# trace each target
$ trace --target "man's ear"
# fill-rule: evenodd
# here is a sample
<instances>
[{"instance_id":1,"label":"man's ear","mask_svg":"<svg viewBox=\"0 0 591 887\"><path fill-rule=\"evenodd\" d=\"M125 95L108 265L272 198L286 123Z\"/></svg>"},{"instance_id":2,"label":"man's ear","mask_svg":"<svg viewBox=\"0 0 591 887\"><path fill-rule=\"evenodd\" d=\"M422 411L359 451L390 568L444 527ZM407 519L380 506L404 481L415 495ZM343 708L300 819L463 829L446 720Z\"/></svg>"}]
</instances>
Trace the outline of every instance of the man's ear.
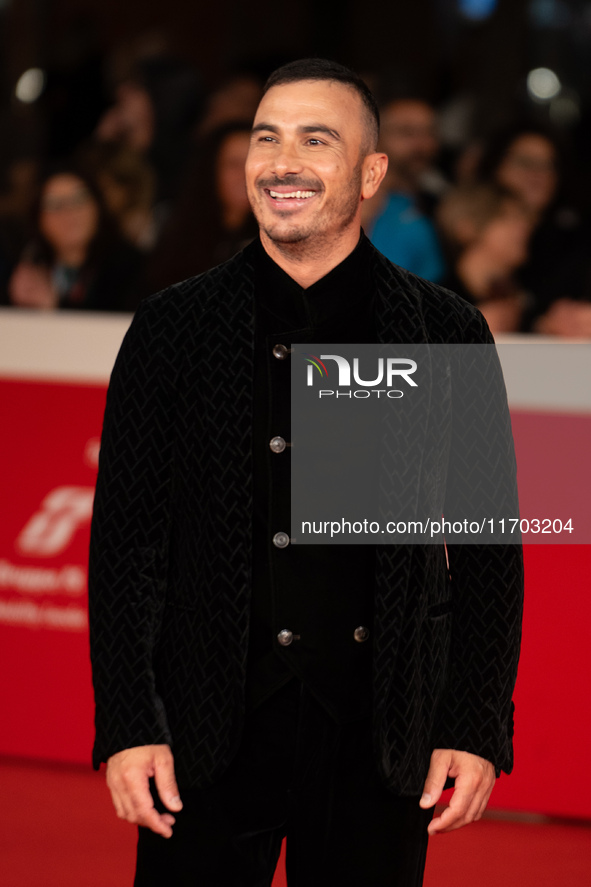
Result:
<instances>
[{"instance_id":1,"label":"man's ear","mask_svg":"<svg viewBox=\"0 0 591 887\"><path fill-rule=\"evenodd\" d=\"M386 154L382 153L373 153L368 155L364 158L362 170L362 188L361 195L362 199L370 199L377 191L386 173L388 165L388 159Z\"/></svg>"}]
</instances>

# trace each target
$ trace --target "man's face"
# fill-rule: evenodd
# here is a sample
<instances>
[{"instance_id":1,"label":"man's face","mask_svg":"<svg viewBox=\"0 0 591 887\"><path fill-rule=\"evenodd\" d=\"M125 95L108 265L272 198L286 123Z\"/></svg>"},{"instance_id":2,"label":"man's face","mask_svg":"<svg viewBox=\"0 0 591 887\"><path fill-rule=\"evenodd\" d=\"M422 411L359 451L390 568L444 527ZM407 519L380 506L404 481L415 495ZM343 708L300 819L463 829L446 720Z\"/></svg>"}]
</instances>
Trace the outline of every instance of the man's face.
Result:
<instances>
[{"instance_id":1,"label":"man's face","mask_svg":"<svg viewBox=\"0 0 591 887\"><path fill-rule=\"evenodd\" d=\"M415 180L430 167L438 151L438 144L435 113L428 105L420 101L406 100L393 102L384 109L381 116L381 145L390 160L390 171L406 180Z\"/></svg>"},{"instance_id":2,"label":"man's face","mask_svg":"<svg viewBox=\"0 0 591 887\"><path fill-rule=\"evenodd\" d=\"M247 193L262 233L277 244L305 243L307 248L319 251L359 224L364 162L365 118L361 99L353 89L337 82L308 80L272 87L264 96L257 110L246 167Z\"/></svg>"}]
</instances>

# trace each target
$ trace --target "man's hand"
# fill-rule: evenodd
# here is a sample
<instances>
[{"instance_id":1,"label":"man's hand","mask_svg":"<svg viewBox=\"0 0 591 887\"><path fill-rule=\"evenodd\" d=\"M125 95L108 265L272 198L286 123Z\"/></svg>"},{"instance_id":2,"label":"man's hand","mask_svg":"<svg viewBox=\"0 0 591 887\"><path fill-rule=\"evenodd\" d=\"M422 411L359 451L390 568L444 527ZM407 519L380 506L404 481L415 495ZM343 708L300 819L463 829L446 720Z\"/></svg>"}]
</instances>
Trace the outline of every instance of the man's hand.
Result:
<instances>
[{"instance_id":1,"label":"man's hand","mask_svg":"<svg viewBox=\"0 0 591 887\"><path fill-rule=\"evenodd\" d=\"M149 778L154 777L157 790L161 800L168 809L177 812L183 808L175 778L172 754L169 745L148 745L126 749L110 757L107 762L106 779L118 817L150 829L166 838L171 837L175 818L169 813L161 814L155 809L149 787Z\"/></svg>"},{"instance_id":2,"label":"man's hand","mask_svg":"<svg viewBox=\"0 0 591 887\"><path fill-rule=\"evenodd\" d=\"M448 776L455 778L455 787L448 807L444 809L441 815L433 819L428 828L429 835L451 831L481 818L495 783L495 772L493 764L488 760L468 752L451 749L435 749L432 754L429 769L419 806L426 809L435 805L441 796L445 782Z\"/></svg>"}]
</instances>

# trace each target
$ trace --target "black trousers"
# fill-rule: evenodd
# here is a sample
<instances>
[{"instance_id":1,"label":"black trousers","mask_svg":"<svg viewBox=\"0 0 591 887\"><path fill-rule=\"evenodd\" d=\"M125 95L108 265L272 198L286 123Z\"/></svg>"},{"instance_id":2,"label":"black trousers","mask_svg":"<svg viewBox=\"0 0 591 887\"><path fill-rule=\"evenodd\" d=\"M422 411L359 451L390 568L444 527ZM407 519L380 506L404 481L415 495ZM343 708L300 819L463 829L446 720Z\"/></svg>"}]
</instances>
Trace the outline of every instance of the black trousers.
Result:
<instances>
[{"instance_id":1,"label":"black trousers","mask_svg":"<svg viewBox=\"0 0 591 887\"><path fill-rule=\"evenodd\" d=\"M242 743L235 759L218 783L204 790L181 790L184 809L177 815L172 838L164 839L144 828L139 828L136 887L270 887L285 835L288 887L421 887L428 843L427 827L434 811L419 808L419 797L398 797L381 783L372 759L370 718L363 718L339 727L300 681L294 679L248 715Z\"/></svg>"}]
</instances>

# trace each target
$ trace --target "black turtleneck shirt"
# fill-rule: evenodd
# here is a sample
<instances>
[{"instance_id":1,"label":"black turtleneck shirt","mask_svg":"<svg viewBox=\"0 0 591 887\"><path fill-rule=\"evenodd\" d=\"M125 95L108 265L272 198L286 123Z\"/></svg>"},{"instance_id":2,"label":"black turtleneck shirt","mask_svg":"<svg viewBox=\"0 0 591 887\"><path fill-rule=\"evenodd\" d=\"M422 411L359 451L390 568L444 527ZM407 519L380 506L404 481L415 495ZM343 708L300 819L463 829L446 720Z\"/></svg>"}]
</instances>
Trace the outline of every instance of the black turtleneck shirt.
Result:
<instances>
[{"instance_id":1,"label":"black turtleneck shirt","mask_svg":"<svg viewBox=\"0 0 591 887\"><path fill-rule=\"evenodd\" d=\"M272 541L277 532L292 536L290 525L290 380L292 343L324 344L377 342L374 324L369 242L363 233L354 251L329 273L305 290L270 258L258 240L255 258L255 363L253 437L254 508L253 521L253 582L247 677L247 708L256 706L295 676L302 680L337 721L344 722L371 712L371 661L375 551L374 545L316 545L288 544L280 548ZM274 452L268 444L278 436L287 444L281 452ZM282 645L277 635L288 630L294 637ZM278 358L273 353L277 345L284 346Z\"/></svg>"}]
</instances>

